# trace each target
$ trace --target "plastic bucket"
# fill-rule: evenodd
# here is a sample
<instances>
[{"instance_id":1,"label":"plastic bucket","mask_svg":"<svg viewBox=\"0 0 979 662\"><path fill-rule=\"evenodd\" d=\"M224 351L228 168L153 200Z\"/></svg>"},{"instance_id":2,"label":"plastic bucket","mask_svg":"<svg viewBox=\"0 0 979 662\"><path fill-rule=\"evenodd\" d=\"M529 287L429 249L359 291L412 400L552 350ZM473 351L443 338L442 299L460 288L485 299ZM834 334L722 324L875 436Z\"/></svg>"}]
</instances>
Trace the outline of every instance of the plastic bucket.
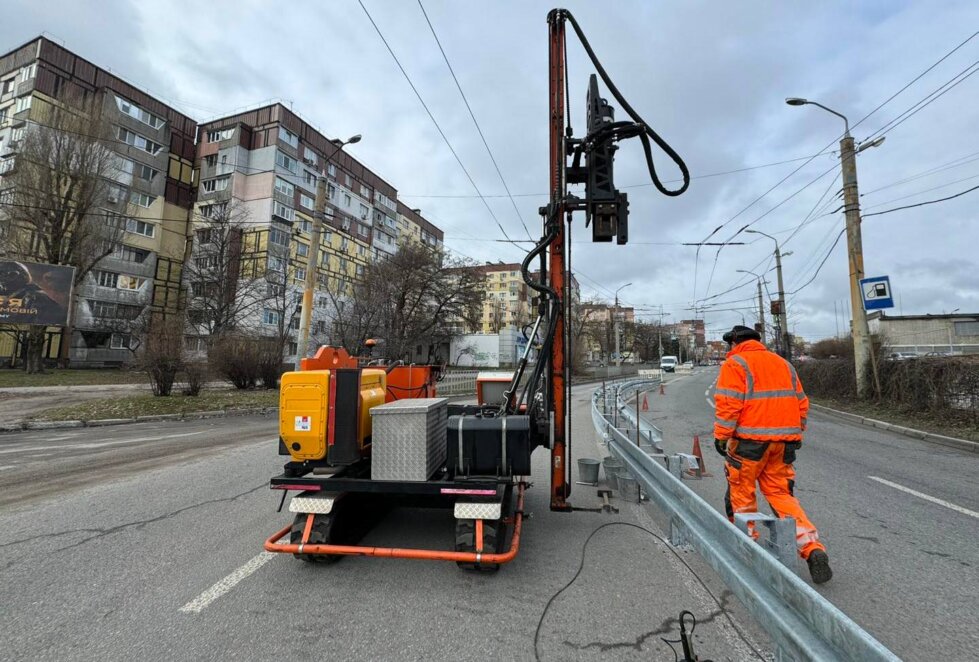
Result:
<instances>
[{"instance_id":1,"label":"plastic bucket","mask_svg":"<svg viewBox=\"0 0 979 662\"><path fill-rule=\"evenodd\" d=\"M616 458L610 455L603 459L602 464L604 470L606 482L612 487L616 488L616 475L617 471L624 468L624 465Z\"/></svg>"},{"instance_id":2,"label":"plastic bucket","mask_svg":"<svg viewBox=\"0 0 979 662\"><path fill-rule=\"evenodd\" d=\"M622 469L617 475L617 484L621 499L628 502L637 503L640 501L639 485L637 480L626 470Z\"/></svg>"},{"instance_id":3,"label":"plastic bucket","mask_svg":"<svg viewBox=\"0 0 979 662\"><path fill-rule=\"evenodd\" d=\"M577 459L578 467L579 482L597 484L599 479L599 471L600 461L589 458L581 458Z\"/></svg>"}]
</instances>

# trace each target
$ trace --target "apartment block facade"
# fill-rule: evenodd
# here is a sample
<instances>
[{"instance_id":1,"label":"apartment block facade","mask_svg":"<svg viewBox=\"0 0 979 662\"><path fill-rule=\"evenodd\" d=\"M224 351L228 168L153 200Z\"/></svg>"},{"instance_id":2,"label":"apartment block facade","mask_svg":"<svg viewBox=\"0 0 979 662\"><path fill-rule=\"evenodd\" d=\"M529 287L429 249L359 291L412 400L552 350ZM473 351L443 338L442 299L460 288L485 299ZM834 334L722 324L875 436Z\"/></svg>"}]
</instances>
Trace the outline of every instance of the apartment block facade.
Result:
<instances>
[{"instance_id":1,"label":"apartment block facade","mask_svg":"<svg viewBox=\"0 0 979 662\"><path fill-rule=\"evenodd\" d=\"M73 323L68 355L73 365L116 365L131 361L137 341L130 332L136 319L149 321L181 307L182 265L184 261L192 207L196 122L154 97L42 36L0 56L0 214L13 197L2 177L16 166L18 149L27 134L46 117L45 108L79 99L94 101L111 129L111 138L104 142L118 159L119 169L101 212L108 221L116 221L123 230L112 251L75 288ZM47 358L57 358L62 341L62 329L51 329L45 349ZM9 356L16 350L9 339L0 349L0 356Z\"/></svg>"}]
</instances>

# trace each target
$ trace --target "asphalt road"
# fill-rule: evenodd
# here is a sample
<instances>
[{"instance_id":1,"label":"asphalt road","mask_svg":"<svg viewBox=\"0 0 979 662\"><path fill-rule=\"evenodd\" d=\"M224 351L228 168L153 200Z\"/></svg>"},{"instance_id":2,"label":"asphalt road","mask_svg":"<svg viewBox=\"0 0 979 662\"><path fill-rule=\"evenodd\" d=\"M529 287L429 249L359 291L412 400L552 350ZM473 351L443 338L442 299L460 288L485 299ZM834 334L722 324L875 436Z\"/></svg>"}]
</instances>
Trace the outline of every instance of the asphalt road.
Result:
<instances>
[{"instance_id":1,"label":"asphalt road","mask_svg":"<svg viewBox=\"0 0 979 662\"><path fill-rule=\"evenodd\" d=\"M905 660L979 660L979 489L979 455L857 425L814 411L797 463L796 493L827 546L835 578L816 589ZM718 374L718 368L703 368L667 387L665 395L649 394L650 413L642 414L664 431L666 451L691 452L693 434L699 434L710 478L686 484L723 512L723 459L713 450L712 433L713 410L706 393ZM800 574L808 580L808 570L800 563Z\"/></svg>"},{"instance_id":2,"label":"asphalt road","mask_svg":"<svg viewBox=\"0 0 979 662\"><path fill-rule=\"evenodd\" d=\"M549 598L575 575L586 539L603 523L635 523L662 535L645 506L619 502L620 514L552 513L548 507L545 449L534 456L535 486L528 493L526 508L529 513L518 558L495 575L473 575L446 563L348 558L333 566L310 566L289 557L262 552L262 540L292 519L275 512L279 495L268 490L268 478L282 467L275 441L275 420L258 417L2 435L0 443L0 659L219 659L454 660L533 659L535 628ZM580 578L553 602L542 627L539 652L544 660L674 660L662 637L676 638L679 610L690 609L699 620L695 636L701 655L717 660L746 660L753 655L727 617L732 599L692 553L683 555L725 605L723 612L684 565L658 541L633 527L613 526L594 533ZM453 531L451 512L397 509L364 542L380 545L452 547ZM595 441L588 408L590 387L577 387L574 396L575 457L605 455ZM594 488L576 486L572 501L581 506L597 506Z\"/></svg>"}]
</instances>

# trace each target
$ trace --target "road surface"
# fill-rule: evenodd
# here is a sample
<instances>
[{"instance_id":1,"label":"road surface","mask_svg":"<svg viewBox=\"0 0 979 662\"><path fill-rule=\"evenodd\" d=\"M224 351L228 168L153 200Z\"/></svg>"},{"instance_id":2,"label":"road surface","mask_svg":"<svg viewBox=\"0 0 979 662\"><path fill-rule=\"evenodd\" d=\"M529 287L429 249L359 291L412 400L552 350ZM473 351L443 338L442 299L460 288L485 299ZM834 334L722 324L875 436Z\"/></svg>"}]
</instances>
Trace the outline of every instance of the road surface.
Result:
<instances>
[{"instance_id":1,"label":"road surface","mask_svg":"<svg viewBox=\"0 0 979 662\"><path fill-rule=\"evenodd\" d=\"M979 659L979 548L979 455L859 425L813 411L802 449L798 452L796 493L828 548L835 578L817 590L905 660ZM713 449L712 385L718 374L718 368L703 368L667 387L665 397L652 392L647 399L652 410L642 415L664 431L666 452L691 452L693 434L699 434L708 469L714 477L685 483L723 512L723 460ZM801 575L808 579L807 568L800 564Z\"/></svg>"},{"instance_id":2,"label":"road surface","mask_svg":"<svg viewBox=\"0 0 979 662\"><path fill-rule=\"evenodd\" d=\"M283 464L276 452L275 418L240 417L140 425L0 435L0 658L42 660L84 659L389 660L446 660L534 659L534 632L548 599L574 577L586 538L602 524L625 521L659 531L644 506L619 503L620 515L551 513L548 507L545 449L535 452L535 485L527 494L527 520L519 556L495 575L473 575L444 563L350 557L333 566L313 566L261 551L262 540L291 520L287 513L275 513L279 495L268 490L268 480ZM677 638L676 616L686 608L698 617L696 640L702 654L715 660L748 660L754 654L697 579L662 544L637 529L616 526L598 532L589 546L580 578L553 603L542 626L539 651L543 660L673 660L661 637ZM454 525L450 512L399 509L364 541L382 545L452 547ZM574 388L575 456L599 457L588 408L591 386ZM683 555L727 608L734 601L694 554ZM597 506L594 489L576 486L572 500L579 506Z\"/></svg>"}]
</instances>

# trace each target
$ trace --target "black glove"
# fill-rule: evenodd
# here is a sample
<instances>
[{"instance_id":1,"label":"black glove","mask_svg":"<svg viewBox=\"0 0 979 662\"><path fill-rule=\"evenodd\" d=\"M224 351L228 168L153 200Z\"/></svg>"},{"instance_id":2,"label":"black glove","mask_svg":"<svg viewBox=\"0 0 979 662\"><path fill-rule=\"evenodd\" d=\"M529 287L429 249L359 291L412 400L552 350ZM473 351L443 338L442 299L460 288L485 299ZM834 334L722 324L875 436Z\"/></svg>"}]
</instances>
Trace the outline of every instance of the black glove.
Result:
<instances>
[{"instance_id":1,"label":"black glove","mask_svg":"<svg viewBox=\"0 0 979 662\"><path fill-rule=\"evenodd\" d=\"M723 457L726 457L727 453L727 440L721 440L715 438L714 442L716 451Z\"/></svg>"}]
</instances>

